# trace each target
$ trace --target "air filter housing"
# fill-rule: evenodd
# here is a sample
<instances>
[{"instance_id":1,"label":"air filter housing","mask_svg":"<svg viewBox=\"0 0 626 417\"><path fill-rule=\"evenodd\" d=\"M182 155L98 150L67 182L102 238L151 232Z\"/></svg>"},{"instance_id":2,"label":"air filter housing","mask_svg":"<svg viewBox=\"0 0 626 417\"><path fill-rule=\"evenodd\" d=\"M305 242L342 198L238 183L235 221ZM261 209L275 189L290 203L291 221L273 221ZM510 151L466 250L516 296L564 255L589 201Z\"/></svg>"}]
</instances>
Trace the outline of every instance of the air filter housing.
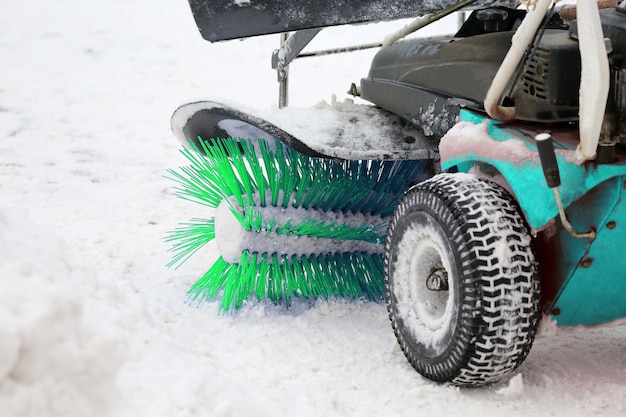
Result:
<instances>
[{"instance_id":1,"label":"air filter housing","mask_svg":"<svg viewBox=\"0 0 626 417\"><path fill-rule=\"evenodd\" d=\"M540 42L526 62L520 79L515 87L513 97L516 109L516 118L520 120L548 122L578 121L578 113L581 63L578 44L566 31L548 30L543 36Z\"/></svg>"}]
</instances>

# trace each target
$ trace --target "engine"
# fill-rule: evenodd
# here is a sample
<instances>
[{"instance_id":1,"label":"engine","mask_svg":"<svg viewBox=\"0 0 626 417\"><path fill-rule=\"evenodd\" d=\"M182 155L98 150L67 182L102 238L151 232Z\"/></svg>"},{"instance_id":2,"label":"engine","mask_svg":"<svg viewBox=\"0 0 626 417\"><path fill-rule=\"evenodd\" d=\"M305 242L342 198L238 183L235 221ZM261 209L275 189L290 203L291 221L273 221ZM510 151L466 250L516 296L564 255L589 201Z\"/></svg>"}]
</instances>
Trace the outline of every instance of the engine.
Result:
<instances>
[{"instance_id":1,"label":"engine","mask_svg":"<svg viewBox=\"0 0 626 417\"><path fill-rule=\"evenodd\" d=\"M512 94L516 109L516 115L519 120L542 122L573 122L578 120L578 98L580 83L581 60L577 41L578 33L575 19L567 31L553 30L546 30L529 54L519 78L516 82ZM621 5L615 8L600 10L600 16L610 65L611 83L602 135L604 140L616 139L626 143L626 5Z\"/></svg>"},{"instance_id":2,"label":"engine","mask_svg":"<svg viewBox=\"0 0 626 417\"><path fill-rule=\"evenodd\" d=\"M487 91L511 44L511 39L525 14L525 10L502 7L492 7L473 12L454 36L426 39L410 39L382 49L373 60L368 76L361 80L361 96L366 99L422 127L427 134L442 135L455 123L459 109L464 107L482 110ZM565 23L558 11L551 14L530 48L515 77L511 81L503 105L515 107L516 118L521 121L545 123L577 123L579 116L579 98L581 63L578 41L577 20ZM626 2L619 6L599 11L610 63L611 83L601 139L626 143Z\"/></svg>"}]
</instances>

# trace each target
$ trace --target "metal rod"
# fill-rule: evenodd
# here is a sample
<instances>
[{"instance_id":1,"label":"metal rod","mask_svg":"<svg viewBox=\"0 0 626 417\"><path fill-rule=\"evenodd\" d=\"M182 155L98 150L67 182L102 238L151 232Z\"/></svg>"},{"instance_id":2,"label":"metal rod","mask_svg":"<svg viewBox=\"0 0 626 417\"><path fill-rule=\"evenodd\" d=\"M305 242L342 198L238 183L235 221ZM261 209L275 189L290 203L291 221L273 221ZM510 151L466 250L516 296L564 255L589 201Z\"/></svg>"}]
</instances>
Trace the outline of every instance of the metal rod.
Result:
<instances>
[{"instance_id":1,"label":"metal rod","mask_svg":"<svg viewBox=\"0 0 626 417\"><path fill-rule=\"evenodd\" d=\"M356 51L377 48L382 46L383 44L379 42L378 43L374 43L344 47L334 48L316 51L307 52L299 54L296 58L304 58L321 56L334 54L351 52Z\"/></svg>"},{"instance_id":2,"label":"metal rod","mask_svg":"<svg viewBox=\"0 0 626 417\"><path fill-rule=\"evenodd\" d=\"M565 229L575 238L584 238L595 239L596 234L593 229L584 233L577 233L567 218L562 202L559 190L561 183L559 168L552 138L549 133L541 133L535 136L536 143L541 165L545 178L547 184L553 191L558 212L562 223Z\"/></svg>"},{"instance_id":3,"label":"metal rod","mask_svg":"<svg viewBox=\"0 0 626 417\"><path fill-rule=\"evenodd\" d=\"M284 76L285 70L289 65L297 56L311 41L321 30L321 28L316 28L312 29L306 29L294 32L289 36L281 34L281 42L280 49L274 51L271 60L272 68L277 70L278 81L281 81Z\"/></svg>"},{"instance_id":4,"label":"metal rod","mask_svg":"<svg viewBox=\"0 0 626 417\"><path fill-rule=\"evenodd\" d=\"M596 232L592 229L587 232L583 233L579 233L575 231L573 227L567 218L562 203L558 187L553 187L552 190L553 190L560 218L561 221L565 229L575 238L587 238L593 240L596 236Z\"/></svg>"},{"instance_id":5,"label":"metal rod","mask_svg":"<svg viewBox=\"0 0 626 417\"><path fill-rule=\"evenodd\" d=\"M401 39L434 22L476 2L478 0L460 0L460 1L449 7L439 11L422 16L414 20L414 21L398 31L388 36L383 42L383 46L389 46Z\"/></svg>"},{"instance_id":6,"label":"metal rod","mask_svg":"<svg viewBox=\"0 0 626 417\"><path fill-rule=\"evenodd\" d=\"M284 108L288 106L288 66L282 67L282 76L279 81L279 89L278 106L280 109ZM290 35L287 33L280 33L280 43L281 49Z\"/></svg>"}]
</instances>

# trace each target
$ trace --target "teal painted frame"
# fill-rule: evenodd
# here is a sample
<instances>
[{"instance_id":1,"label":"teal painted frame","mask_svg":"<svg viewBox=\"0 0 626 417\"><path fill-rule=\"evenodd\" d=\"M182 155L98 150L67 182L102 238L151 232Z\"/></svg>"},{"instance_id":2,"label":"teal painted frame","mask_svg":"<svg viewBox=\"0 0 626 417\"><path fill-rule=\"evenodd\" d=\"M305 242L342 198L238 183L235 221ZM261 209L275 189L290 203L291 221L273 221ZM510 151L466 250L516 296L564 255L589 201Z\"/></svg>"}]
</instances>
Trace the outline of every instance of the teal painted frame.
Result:
<instances>
[{"instance_id":1,"label":"teal painted frame","mask_svg":"<svg viewBox=\"0 0 626 417\"><path fill-rule=\"evenodd\" d=\"M441 162L443 170L457 169L463 173L478 165L484 171L501 174L515 196L530 226L538 230L553 224L557 227L557 233L550 241L559 259L554 259L555 267L550 269L555 276L541 277L542 281L555 280L560 283L556 296L547 309L561 326L592 325L606 323L626 317L626 248L622 249L626 234L626 205L622 201L626 186L626 162L610 164L578 164L572 161L574 147L566 141L560 142L555 134L555 147L562 152L556 151L561 178L560 192L567 215L575 230L583 232L593 228L598 233L594 240L574 238L564 230L558 221L552 221L559 215L552 190L547 186L534 142L534 135L540 132L520 126L496 121L481 114L464 109L460 113L460 122L469 122L477 125L486 124L486 132L494 143L477 144L474 149L465 146L457 153L448 149ZM520 141L528 150L529 159L513 161L504 157L495 157L483 147L497 146L507 141Z\"/></svg>"}]
</instances>

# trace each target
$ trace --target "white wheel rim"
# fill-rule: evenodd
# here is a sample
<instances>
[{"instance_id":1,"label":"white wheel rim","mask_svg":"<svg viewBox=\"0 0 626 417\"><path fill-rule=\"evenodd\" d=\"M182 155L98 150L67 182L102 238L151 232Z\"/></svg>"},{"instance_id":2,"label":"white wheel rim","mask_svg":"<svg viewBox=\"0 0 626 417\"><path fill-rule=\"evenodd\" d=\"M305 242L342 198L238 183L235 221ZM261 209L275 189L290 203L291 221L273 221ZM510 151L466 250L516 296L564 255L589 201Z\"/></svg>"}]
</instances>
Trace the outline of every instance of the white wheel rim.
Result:
<instances>
[{"instance_id":1,"label":"white wheel rim","mask_svg":"<svg viewBox=\"0 0 626 417\"><path fill-rule=\"evenodd\" d=\"M445 238L439 225L429 218L427 224L413 224L406 229L398 245L398 253L394 271L394 294L397 300L399 313L414 339L437 354L441 353L446 347L445 341L453 321L457 296L453 283L449 281L449 288L445 290L433 291L426 286L426 280L431 275L433 268L443 268L450 280L456 271L452 268L451 247Z\"/></svg>"},{"instance_id":2,"label":"white wheel rim","mask_svg":"<svg viewBox=\"0 0 626 417\"><path fill-rule=\"evenodd\" d=\"M439 269L443 267L441 253L441 249L431 240L425 240L418 243L414 248L414 254L409 260L410 264L409 268L410 280L409 286L410 290L410 296L417 314L420 319L426 327L433 331L441 328L445 321L446 317L446 313L450 306L450 294L449 290L434 291L428 288L427 281L434 269Z\"/></svg>"}]
</instances>

